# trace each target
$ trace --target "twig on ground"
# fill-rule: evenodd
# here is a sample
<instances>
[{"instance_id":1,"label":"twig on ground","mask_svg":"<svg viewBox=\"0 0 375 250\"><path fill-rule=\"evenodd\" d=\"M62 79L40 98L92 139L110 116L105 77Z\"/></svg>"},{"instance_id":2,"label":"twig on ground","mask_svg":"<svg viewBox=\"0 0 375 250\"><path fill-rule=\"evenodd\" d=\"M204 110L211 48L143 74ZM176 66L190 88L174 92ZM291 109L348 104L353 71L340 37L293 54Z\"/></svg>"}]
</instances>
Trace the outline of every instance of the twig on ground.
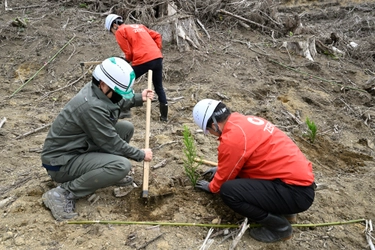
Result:
<instances>
[{"instance_id":1,"label":"twig on ground","mask_svg":"<svg viewBox=\"0 0 375 250\"><path fill-rule=\"evenodd\" d=\"M229 249L230 250L234 250L241 239L246 230L251 226L249 225L248 224L248 218L245 218L244 222L241 225L241 229L240 231L233 241Z\"/></svg>"},{"instance_id":2,"label":"twig on ground","mask_svg":"<svg viewBox=\"0 0 375 250\"><path fill-rule=\"evenodd\" d=\"M7 120L7 118L5 117L3 117L0 122L0 128L4 125Z\"/></svg>"},{"instance_id":3,"label":"twig on ground","mask_svg":"<svg viewBox=\"0 0 375 250\"><path fill-rule=\"evenodd\" d=\"M40 153L42 152L42 148L31 148L30 147L29 152L33 152Z\"/></svg>"},{"instance_id":4,"label":"twig on ground","mask_svg":"<svg viewBox=\"0 0 375 250\"><path fill-rule=\"evenodd\" d=\"M343 84L341 84L334 80L328 80L318 76L313 75L303 71L298 70L290 66L284 65L284 64L274 60L270 58L268 58L268 60L285 68L295 72L309 76L309 77L317 79L324 82L327 82L333 85L334 83L342 88L353 90L354 90L368 94L367 91L363 90L364 89L355 88L347 86L343 86Z\"/></svg>"},{"instance_id":5,"label":"twig on ground","mask_svg":"<svg viewBox=\"0 0 375 250\"><path fill-rule=\"evenodd\" d=\"M157 147L156 149L159 149L167 145L176 143L179 141L172 141L165 143Z\"/></svg>"},{"instance_id":6,"label":"twig on ground","mask_svg":"<svg viewBox=\"0 0 375 250\"><path fill-rule=\"evenodd\" d=\"M184 96L179 96L181 97L167 98L168 101L176 101L184 98Z\"/></svg>"},{"instance_id":7,"label":"twig on ground","mask_svg":"<svg viewBox=\"0 0 375 250\"><path fill-rule=\"evenodd\" d=\"M91 195L88 199L88 203L89 201L91 206L95 204L100 198L101 197L95 194Z\"/></svg>"},{"instance_id":8,"label":"twig on ground","mask_svg":"<svg viewBox=\"0 0 375 250\"><path fill-rule=\"evenodd\" d=\"M91 66L89 69L82 74L82 76L81 76L77 79L72 82L67 84L67 85L64 86L59 88L52 91L46 92L40 99L44 98L55 92L56 92L60 91L66 88L68 88L72 86L84 78L87 73L88 73L91 68Z\"/></svg>"},{"instance_id":9,"label":"twig on ground","mask_svg":"<svg viewBox=\"0 0 375 250\"><path fill-rule=\"evenodd\" d=\"M9 197L0 201L0 209L1 209L7 205L7 203L13 200L13 197Z\"/></svg>"},{"instance_id":10,"label":"twig on ground","mask_svg":"<svg viewBox=\"0 0 375 250\"><path fill-rule=\"evenodd\" d=\"M370 220L366 220L366 226L365 231L366 239L368 243L371 250L375 250L375 247L372 241L373 236L371 235L373 230L372 222L371 219Z\"/></svg>"},{"instance_id":11,"label":"twig on ground","mask_svg":"<svg viewBox=\"0 0 375 250\"><path fill-rule=\"evenodd\" d=\"M52 123L48 123L50 124L43 125L43 126L28 132L24 134L17 137L15 138L18 139L25 137L29 135L37 132L43 129L52 125Z\"/></svg>"},{"instance_id":12,"label":"twig on ground","mask_svg":"<svg viewBox=\"0 0 375 250\"><path fill-rule=\"evenodd\" d=\"M8 9L7 4L5 0L5 10L18 10L22 9L35 8L43 7L46 5L35 5L23 6L17 7L9 8Z\"/></svg>"},{"instance_id":13,"label":"twig on ground","mask_svg":"<svg viewBox=\"0 0 375 250\"><path fill-rule=\"evenodd\" d=\"M164 233L161 233L161 234L157 236L149 241L148 241L144 244L137 248L137 250L143 249L145 248L150 244L161 237Z\"/></svg>"},{"instance_id":14,"label":"twig on ground","mask_svg":"<svg viewBox=\"0 0 375 250\"><path fill-rule=\"evenodd\" d=\"M216 12L220 13L225 14L233 17L242 21L250 23L256 25L265 29L272 30L274 29L271 28L263 25L250 20L245 18L229 12L225 10L221 9Z\"/></svg>"},{"instance_id":15,"label":"twig on ground","mask_svg":"<svg viewBox=\"0 0 375 250\"><path fill-rule=\"evenodd\" d=\"M219 244L221 244L229 238L234 236L238 230L237 230L230 232L228 235L224 236L224 237L220 242Z\"/></svg>"},{"instance_id":16,"label":"twig on ground","mask_svg":"<svg viewBox=\"0 0 375 250\"><path fill-rule=\"evenodd\" d=\"M58 51L55 55L51 57L49 61L44 64L38 71L23 84L15 91L8 97L10 98L12 97L17 93L27 84L37 75L40 71L52 61L53 61L62 50L66 48L65 47L76 37L75 33L74 36Z\"/></svg>"},{"instance_id":17,"label":"twig on ground","mask_svg":"<svg viewBox=\"0 0 375 250\"><path fill-rule=\"evenodd\" d=\"M301 124L304 123L295 116L288 111L280 111L285 115L289 115L297 124Z\"/></svg>"},{"instance_id":18,"label":"twig on ground","mask_svg":"<svg viewBox=\"0 0 375 250\"><path fill-rule=\"evenodd\" d=\"M205 250L209 249L209 248L212 244L215 241L212 239L210 239L210 237L214 229L212 228L211 227L201 247L200 246L200 250Z\"/></svg>"},{"instance_id":19,"label":"twig on ground","mask_svg":"<svg viewBox=\"0 0 375 250\"><path fill-rule=\"evenodd\" d=\"M229 99L226 95L222 94L219 92L215 93L220 97L224 99L228 99L227 100Z\"/></svg>"},{"instance_id":20,"label":"twig on ground","mask_svg":"<svg viewBox=\"0 0 375 250\"><path fill-rule=\"evenodd\" d=\"M197 22L206 34L209 40L210 40L210 36L208 32L205 28L203 24L202 24L198 18L197 20L196 18Z\"/></svg>"},{"instance_id":21,"label":"twig on ground","mask_svg":"<svg viewBox=\"0 0 375 250\"><path fill-rule=\"evenodd\" d=\"M156 169L162 167L164 167L166 165L167 161L167 159L164 159L164 160L153 166L152 169Z\"/></svg>"},{"instance_id":22,"label":"twig on ground","mask_svg":"<svg viewBox=\"0 0 375 250\"><path fill-rule=\"evenodd\" d=\"M3 188L0 189L0 195L3 195L11 190L14 190L19 187L23 185L31 179L34 177L32 176L26 176L26 177L17 181L11 185L7 187Z\"/></svg>"}]
</instances>

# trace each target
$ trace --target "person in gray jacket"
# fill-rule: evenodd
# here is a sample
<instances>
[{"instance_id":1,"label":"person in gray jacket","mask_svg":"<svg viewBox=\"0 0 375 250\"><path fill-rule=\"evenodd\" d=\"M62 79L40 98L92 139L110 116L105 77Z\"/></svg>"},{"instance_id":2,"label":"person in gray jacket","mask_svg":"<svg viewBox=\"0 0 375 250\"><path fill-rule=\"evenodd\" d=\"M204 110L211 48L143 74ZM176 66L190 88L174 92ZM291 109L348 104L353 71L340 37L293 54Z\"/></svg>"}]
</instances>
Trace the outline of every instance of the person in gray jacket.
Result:
<instances>
[{"instance_id":1,"label":"person in gray jacket","mask_svg":"<svg viewBox=\"0 0 375 250\"><path fill-rule=\"evenodd\" d=\"M134 93L133 88L135 74L132 68L122 57L112 57L105 60L95 68L91 82L87 83L64 107L53 122L46 138L41 156L42 165L54 181L61 185L44 193L42 197L43 202L51 211L54 218L59 221L73 218L78 215L75 211L75 200L93 193L98 189L115 185L121 186L132 184L133 180L127 175L132 166L129 160L140 161L152 161L152 152L151 148L139 149L129 144L134 132L134 127L132 123L122 120L118 120L120 112L136 106L142 106L147 98L154 99L154 91L146 89L139 93Z\"/></svg>"}]
</instances>

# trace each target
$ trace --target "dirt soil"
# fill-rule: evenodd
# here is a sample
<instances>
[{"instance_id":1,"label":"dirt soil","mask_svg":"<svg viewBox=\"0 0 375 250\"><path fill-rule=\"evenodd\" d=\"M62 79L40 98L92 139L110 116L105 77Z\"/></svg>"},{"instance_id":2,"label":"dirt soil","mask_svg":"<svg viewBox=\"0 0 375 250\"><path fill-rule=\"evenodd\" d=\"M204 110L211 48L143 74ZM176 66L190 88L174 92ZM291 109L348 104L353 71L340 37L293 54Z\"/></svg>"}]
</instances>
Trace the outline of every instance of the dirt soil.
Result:
<instances>
[{"instance_id":1,"label":"dirt soil","mask_svg":"<svg viewBox=\"0 0 375 250\"><path fill-rule=\"evenodd\" d=\"M184 157L183 126L187 124L195 139L198 156L216 163L217 141L213 136L204 136L193 122L192 109L197 101L204 98L222 99L233 111L260 116L269 120L288 134L313 164L316 181L320 187L316 192L316 199L309 210L298 215L298 224L340 222L358 219L375 220L375 166L374 161L375 139L374 76L374 46L369 57L370 63L347 56L337 58L320 53L312 61L282 48L282 43L300 38L292 34L275 39L257 29L245 29L232 18L220 16L221 25L205 23L208 34L200 30L201 39L205 41L201 48L181 52L173 43L164 43L164 84L170 106L169 123L158 122L158 102L152 102L150 146L155 154L150 166L149 199L140 198L142 189L143 163L133 162L132 176L138 186L122 197L114 197L115 186L99 190L95 194L77 201L78 221L148 222L240 224L243 218L229 210L217 195L209 194L194 189L185 174L183 164ZM113 36L103 30L104 17L84 8L84 2L29 0L0 1L0 66L0 119L7 117L0 129L1 160L0 165L0 205L2 212L0 228L0 249L200 249L210 227L188 226L160 226L129 224L77 224L57 223L42 202L41 195L56 185L41 166L40 154L49 125L64 106L90 79L93 66L80 67L80 62L95 61L122 54ZM328 38L338 23L355 19L358 23L344 23L346 37L355 36L355 42L361 47L374 36L374 4L358 1L351 3L347 1L335 2L331 5L319 5L321 1L289 1L281 6L283 10L302 14L302 23L316 31L317 37ZM245 232L236 249L370 249L364 233L365 222L315 227L295 227L292 240L271 244L264 244L254 240ZM136 129L131 145L144 148L146 106L132 109L131 121ZM211 249L229 249L237 230L215 228ZM306 117L314 122L318 129L315 141L311 142L306 136ZM142 76L136 83L137 92L147 87L147 78ZM151 168L166 159L165 166L155 169ZM211 166L201 165L198 171L202 172ZM96 1L85 1L89 5Z\"/></svg>"}]
</instances>

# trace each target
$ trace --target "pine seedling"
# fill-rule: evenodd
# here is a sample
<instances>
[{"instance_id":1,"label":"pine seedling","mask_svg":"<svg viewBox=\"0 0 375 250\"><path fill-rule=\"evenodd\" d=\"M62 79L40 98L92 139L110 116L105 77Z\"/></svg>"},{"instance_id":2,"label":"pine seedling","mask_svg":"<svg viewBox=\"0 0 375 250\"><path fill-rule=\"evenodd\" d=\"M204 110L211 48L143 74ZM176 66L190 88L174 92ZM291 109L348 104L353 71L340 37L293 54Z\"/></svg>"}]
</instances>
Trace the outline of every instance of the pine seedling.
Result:
<instances>
[{"instance_id":1,"label":"pine seedling","mask_svg":"<svg viewBox=\"0 0 375 250\"><path fill-rule=\"evenodd\" d=\"M308 128L307 135L312 143L314 142L316 135L317 131L317 127L313 121L309 120L308 116L306 119L306 123Z\"/></svg>"},{"instance_id":2,"label":"pine seedling","mask_svg":"<svg viewBox=\"0 0 375 250\"><path fill-rule=\"evenodd\" d=\"M194 138L193 137L189 129L186 125L184 125L183 136L183 141L185 146L184 151L185 158L184 159L184 169L186 174L194 187L195 187L199 177L199 172L198 174L197 170L201 163L195 161L195 160L197 156Z\"/></svg>"}]
</instances>

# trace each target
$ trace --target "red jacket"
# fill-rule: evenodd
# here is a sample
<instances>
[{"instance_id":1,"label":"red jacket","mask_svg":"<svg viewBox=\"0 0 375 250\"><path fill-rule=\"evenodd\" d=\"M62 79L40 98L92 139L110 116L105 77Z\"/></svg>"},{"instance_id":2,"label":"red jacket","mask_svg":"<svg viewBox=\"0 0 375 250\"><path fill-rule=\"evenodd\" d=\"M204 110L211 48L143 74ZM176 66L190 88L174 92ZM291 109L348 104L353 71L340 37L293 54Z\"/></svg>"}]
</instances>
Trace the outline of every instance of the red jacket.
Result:
<instances>
[{"instance_id":1,"label":"red jacket","mask_svg":"<svg viewBox=\"0 0 375 250\"><path fill-rule=\"evenodd\" d=\"M218 148L218 167L217 171L209 185L211 192L215 193L219 192L222 184L226 181L238 178L248 178L268 180L280 179L284 182L288 184L303 186L308 186L312 184L314 180L314 176L312 170L312 164L305 157L298 147L286 134L269 122L261 118L253 116L245 116L238 113L232 113L229 117L223 129L222 134L219 138L220 144Z\"/></svg>"},{"instance_id":2,"label":"red jacket","mask_svg":"<svg viewBox=\"0 0 375 250\"><path fill-rule=\"evenodd\" d=\"M116 39L122 51L124 52L126 60L132 63L133 66L139 65L150 61L156 59L163 57L161 52L162 44L162 39L161 35L157 32L149 29L145 26L141 24L133 24L129 25L122 24L118 28L115 34Z\"/></svg>"}]
</instances>

